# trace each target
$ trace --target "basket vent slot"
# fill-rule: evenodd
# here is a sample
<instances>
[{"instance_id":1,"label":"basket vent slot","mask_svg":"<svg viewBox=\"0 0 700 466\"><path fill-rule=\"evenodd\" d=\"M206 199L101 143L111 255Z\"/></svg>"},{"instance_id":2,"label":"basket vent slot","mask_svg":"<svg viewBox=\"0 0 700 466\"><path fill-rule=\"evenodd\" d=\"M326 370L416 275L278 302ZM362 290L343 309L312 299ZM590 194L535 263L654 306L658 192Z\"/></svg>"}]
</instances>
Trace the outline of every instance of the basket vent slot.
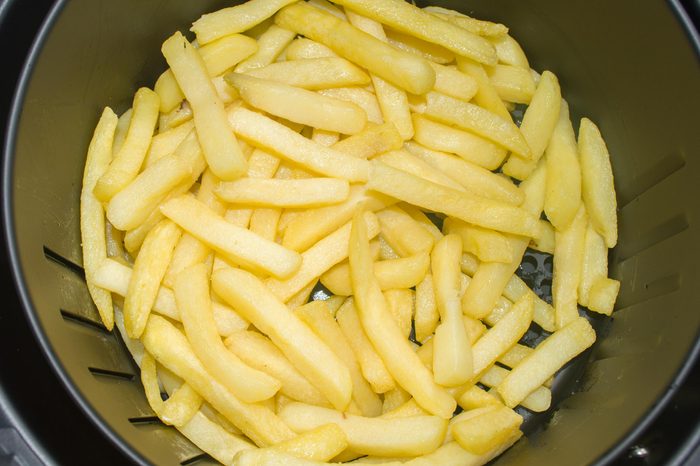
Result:
<instances>
[{"instance_id":1,"label":"basket vent slot","mask_svg":"<svg viewBox=\"0 0 700 466\"><path fill-rule=\"evenodd\" d=\"M187 466L195 464L200 462L201 461L211 460L214 461L212 457L206 453L202 453L187 459L183 460L180 464L183 466Z\"/></svg>"},{"instance_id":2,"label":"basket vent slot","mask_svg":"<svg viewBox=\"0 0 700 466\"><path fill-rule=\"evenodd\" d=\"M658 162L635 178L634 182L627 189L620 192L619 197L619 207L622 208L676 172L682 169L685 165L685 159L681 153L674 152L659 160Z\"/></svg>"},{"instance_id":3,"label":"basket vent slot","mask_svg":"<svg viewBox=\"0 0 700 466\"><path fill-rule=\"evenodd\" d=\"M136 417L128 418L128 420L132 425L139 426L150 425L163 424L161 420L156 416L140 416Z\"/></svg>"},{"instance_id":4,"label":"basket vent slot","mask_svg":"<svg viewBox=\"0 0 700 466\"><path fill-rule=\"evenodd\" d=\"M124 380L133 381L136 375L128 373L112 370L92 367L88 367L88 369L94 376L114 378Z\"/></svg>"},{"instance_id":5,"label":"basket vent slot","mask_svg":"<svg viewBox=\"0 0 700 466\"><path fill-rule=\"evenodd\" d=\"M58 253L54 251L46 246L43 246L44 257L49 260L67 269L81 277L81 278L85 279L85 272L83 267L75 263Z\"/></svg>"},{"instance_id":6,"label":"basket vent slot","mask_svg":"<svg viewBox=\"0 0 700 466\"><path fill-rule=\"evenodd\" d=\"M685 214L679 214L657 225L641 235L625 243L619 244L618 249L619 249L617 262L622 262L665 240L681 233L689 228L689 223Z\"/></svg>"},{"instance_id":7,"label":"basket vent slot","mask_svg":"<svg viewBox=\"0 0 700 466\"><path fill-rule=\"evenodd\" d=\"M60 310L61 315L65 321L69 322L97 331L107 334L111 334L103 324L102 322L95 321L91 319L63 309Z\"/></svg>"}]
</instances>

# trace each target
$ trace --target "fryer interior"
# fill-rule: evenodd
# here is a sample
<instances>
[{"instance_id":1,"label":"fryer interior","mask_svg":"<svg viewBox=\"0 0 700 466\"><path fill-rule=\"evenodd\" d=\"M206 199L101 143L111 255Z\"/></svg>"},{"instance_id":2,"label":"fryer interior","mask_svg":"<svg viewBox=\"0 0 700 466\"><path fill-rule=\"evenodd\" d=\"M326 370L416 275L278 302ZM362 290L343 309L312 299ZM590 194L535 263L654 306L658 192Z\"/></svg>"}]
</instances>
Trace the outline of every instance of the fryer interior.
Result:
<instances>
[{"instance_id":1,"label":"fryer interior","mask_svg":"<svg viewBox=\"0 0 700 466\"><path fill-rule=\"evenodd\" d=\"M697 286L697 227L700 163L691 157L700 145L695 112L700 106L698 59L684 31L667 2L584 0L501 0L494 2L472 0L429 2L505 23L523 47L535 70L549 69L557 75L575 120L586 115L600 126L611 153L618 194L620 241L610 260L611 274L623 282L615 314L599 326L599 338L582 373L561 389L572 393L548 416L539 420L541 427L498 460L496 464L588 464L602 458L633 430L672 388L700 329ZM160 464L187 464L202 453L174 429L162 426L153 415L142 392L137 370L117 334L103 330L82 276L78 210L82 171L87 147L102 106L109 105L119 113L127 108L138 86L151 86L166 64L159 52L161 42L177 28L184 32L201 13L232 4L217 0L155 2L92 0L60 1L54 15L55 21L38 53L18 112L12 168L7 174L8 216L20 286L47 351L70 390L103 431L124 447L134 459Z\"/></svg>"}]
</instances>

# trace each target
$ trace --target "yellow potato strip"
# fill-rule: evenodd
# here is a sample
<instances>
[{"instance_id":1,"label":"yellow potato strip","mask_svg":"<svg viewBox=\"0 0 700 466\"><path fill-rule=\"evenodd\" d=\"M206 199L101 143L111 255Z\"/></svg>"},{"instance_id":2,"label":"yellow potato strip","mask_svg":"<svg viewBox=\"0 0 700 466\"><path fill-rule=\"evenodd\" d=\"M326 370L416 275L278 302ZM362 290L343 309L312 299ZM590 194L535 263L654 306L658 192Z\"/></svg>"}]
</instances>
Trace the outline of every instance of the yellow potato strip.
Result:
<instances>
[{"instance_id":1,"label":"yellow potato strip","mask_svg":"<svg viewBox=\"0 0 700 466\"><path fill-rule=\"evenodd\" d=\"M231 203L259 207L279 207L284 208L319 207L330 204L336 204L346 200L349 194L349 185L347 181L333 178L313 178L297 180L265 179L246 178L231 182L222 183L216 193L223 199ZM285 196L280 196L281 192Z\"/></svg>"},{"instance_id":2,"label":"yellow potato strip","mask_svg":"<svg viewBox=\"0 0 700 466\"><path fill-rule=\"evenodd\" d=\"M557 328L561 328L578 317L578 290L584 258L585 237L588 218L584 207L581 205L575 217L565 231L555 231L555 247L553 261L552 302L555 309L555 316Z\"/></svg>"},{"instance_id":3,"label":"yellow potato strip","mask_svg":"<svg viewBox=\"0 0 700 466\"><path fill-rule=\"evenodd\" d=\"M275 81L301 88L311 90L317 90L355 86L364 86L370 82L370 78L364 71L347 60L336 56L331 56L272 63L266 66L246 71L246 75Z\"/></svg>"}]
</instances>

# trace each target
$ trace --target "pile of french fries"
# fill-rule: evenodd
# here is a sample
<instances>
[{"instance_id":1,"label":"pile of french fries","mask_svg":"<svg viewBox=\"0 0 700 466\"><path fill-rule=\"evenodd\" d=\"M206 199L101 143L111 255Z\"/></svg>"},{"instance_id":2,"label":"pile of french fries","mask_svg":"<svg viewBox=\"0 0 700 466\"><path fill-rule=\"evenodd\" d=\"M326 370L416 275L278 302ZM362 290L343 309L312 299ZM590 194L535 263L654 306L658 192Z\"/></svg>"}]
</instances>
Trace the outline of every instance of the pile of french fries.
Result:
<instances>
[{"instance_id":1,"label":"pile of french fries","mask_svg":"<svg viewBox=\"0 0 700 466\"><path fill-rule=\"evenodd\" d=\"M221 463L241 465L313 465L328 462L427 465L476 465L488 462L518 440L523 419L513 408L542 412L550 408L553 377L562 366L592 345L596 334L577 306L610 316L620 283L608 277L607 253L617 242L616 203L609 153L597 127L584 117L576 135L555 74L532 70L523 51L504 26L437 7L420 8L400 0L253 0L200 17L193 25L194 43L177 31L161 45L169 67L150 88L138 89L131 108L119 117L108 107L103 111L87 154L81 201L81 229L87 285L107 329L117 325L139 366L146 395L156 414ZM553 255L552 305L542 300L515 273L528 246ZM549 334L534 348L518 343L533 324ZM519 125L510 117L517 104L526 106ZM331 293L310 296L320 282Z\"/></svg>"}]
</instances>

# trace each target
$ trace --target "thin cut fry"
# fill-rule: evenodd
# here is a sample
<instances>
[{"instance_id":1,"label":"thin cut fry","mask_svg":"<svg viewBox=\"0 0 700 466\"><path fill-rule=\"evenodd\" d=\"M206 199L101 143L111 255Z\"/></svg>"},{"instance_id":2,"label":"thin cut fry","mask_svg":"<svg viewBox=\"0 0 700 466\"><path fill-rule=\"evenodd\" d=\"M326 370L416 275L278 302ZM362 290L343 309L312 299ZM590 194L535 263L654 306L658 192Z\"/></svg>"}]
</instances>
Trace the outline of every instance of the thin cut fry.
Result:
<instances>
[{"instance_id":1,"label":"thin cut fry","mask_svg":"<svg viewBox=\"0 0 700 466\"><path fill-rule=\"evenodd\" d=\"M355 86L364 86L370 82L369 76L364 71L347 60L336 56L308 58L290 61L272 63L266 66L246 71L246 75L280 82L305 89L314 90ZM320 44L314 43L319 46L325 47Z\"/></svg>"},{"instance_id":2,"label":"thin cut fry","mask_svg":"<svg viewBox=\"0 0 700 466\"><path fill-rule=\"evenodd\" d=\"M218 196L231 203L259 207L270 207L293 208L306 207L310 208L339 203L347 199L349 195L349 183L345 180L330 178L311 178L299 180L263 179L246 178L235 181L222 183L217 191ZM284 196L279 195L284 192Z\"/></svg>"},{"instance_id":3,"label":"thin cut fry","mask_svg":"<svg viewBox=\"0 0 700 466\"><path fill-rule=\"evenodd\" d=\"M583 262L587 219L585 208L581 205L575 217L565 231L555 231L555 247L553 263L552 302L555 309L556 324L557 328L561 328L578 317L578 290Z\"/></svg>"}]
</instances>

